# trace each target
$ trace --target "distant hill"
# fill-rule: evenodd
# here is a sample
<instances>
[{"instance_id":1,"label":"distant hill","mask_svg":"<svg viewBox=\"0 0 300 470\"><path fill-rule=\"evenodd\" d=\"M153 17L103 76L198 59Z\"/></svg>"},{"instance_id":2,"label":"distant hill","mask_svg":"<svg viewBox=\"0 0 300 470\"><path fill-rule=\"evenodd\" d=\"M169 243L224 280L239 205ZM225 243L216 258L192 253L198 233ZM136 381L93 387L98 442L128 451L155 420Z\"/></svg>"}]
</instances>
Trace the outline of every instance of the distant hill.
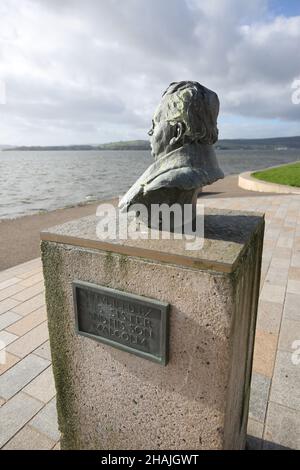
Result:
<instances>
[{"instance_id":1,"label":"distant hill","mask_svg":"<svg viewBox=\"0 0 300 470\"><path fill-rule=\"evenodd\" d=\"M96 148L101 150L150 150L150 142L146 140L136 140L132 141L121 141L97 145Z\"/></svg>"},{"instance_id":2,"label":"distant hill","mask_svg":"<svg viewBox=\"0 0 300 470\"><path fill-rule=\"evenodd\" d=\"M262 139L220 139L215 145L216 149L223 150L251 150L268 149L273 150L300 149L300 136L293 137L281 137ZM102 144L90 145L78 145L56 146L22 146L18 147L0 146L0 149L8 151L14 150L23 151L58 151L103 150L150 150L150 145L149 141L143 140L135 140L133 141L121 141Z\"/></svg>"},{"instance_id":3,"label":"distant hill","mask_svg":"<svg viewBox=\"0 0 300 470\"><path fill-rule=\"evenodd\" d=\"M14 147L3 149L6 150L29 151L65 151L100 150L150 150L150 145L149 141L139 140L133 141L123 141L101 144L90 145L86 145L48 146L24 146Z\"/></svg>"},{"instance_id":4,"label":"distant hill","mask_svg":"<svg viewBox=\"0 0 300 470\"><path fill-rule=\"evenodd\" d=\"M240 149L244 150L251 149L265 149L269 148L280 149L300 149L300 136L293 137L284 137L260 139L220 139L215 145L216 148L224 150L235 149Z\"/></svg>"},{"instance_id":5,"label":"distant hill","mask_svg":"<svg viewBox=\"0 0 300 470\"><path fill-rule=\"evenodd\" d=\"M0 150L5 150L10 148L11 147L13 146L5 145L0 145Z\"/></svg>"}]
</instances>

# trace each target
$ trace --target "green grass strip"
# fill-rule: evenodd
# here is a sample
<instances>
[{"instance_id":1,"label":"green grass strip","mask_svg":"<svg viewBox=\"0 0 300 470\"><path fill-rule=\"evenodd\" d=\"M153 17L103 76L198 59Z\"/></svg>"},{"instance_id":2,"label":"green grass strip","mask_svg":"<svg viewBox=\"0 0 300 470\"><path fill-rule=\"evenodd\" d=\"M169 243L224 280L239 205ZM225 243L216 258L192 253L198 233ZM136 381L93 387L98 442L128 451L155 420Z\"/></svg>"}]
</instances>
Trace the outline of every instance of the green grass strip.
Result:
<instances>
[{"instance_id":1,"label":"green grass strip","mask_svg":"<svg viewBox=\"0 0 300 470\"><path fill-rule=\"evenodd\" d=\"M263 171L260 171L252 173L252 176L260 180L264 181L283 185L287 185L295 187L300 187L300 162L298 163L290 164L275 168L268 169Z\"/></svg>"}]
</instances>

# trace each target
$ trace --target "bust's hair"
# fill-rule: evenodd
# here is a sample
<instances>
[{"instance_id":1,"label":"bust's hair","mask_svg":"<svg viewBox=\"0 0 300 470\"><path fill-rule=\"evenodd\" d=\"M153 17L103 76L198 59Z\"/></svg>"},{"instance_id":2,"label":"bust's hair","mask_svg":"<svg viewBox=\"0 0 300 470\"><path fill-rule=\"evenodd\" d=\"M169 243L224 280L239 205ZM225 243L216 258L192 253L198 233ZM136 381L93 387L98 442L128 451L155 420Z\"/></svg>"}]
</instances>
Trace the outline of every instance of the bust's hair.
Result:
<instances>
[{"instance_id":1,"label":"bust's hair","mask_svg":"<svg viewBox=\"0 0 300 470\"><path fill-rule=\"evenodd\" d=\"M172 82L163 95L161 106L163 110L163 114L167 121L174 125L178 122L182 122L185 126L184 143L198 142L204 144L213 144L217 141L218 137L217 119L219 111L219 100L217 94L198 83L193 81Z\"/></svg>"}]
</instances>

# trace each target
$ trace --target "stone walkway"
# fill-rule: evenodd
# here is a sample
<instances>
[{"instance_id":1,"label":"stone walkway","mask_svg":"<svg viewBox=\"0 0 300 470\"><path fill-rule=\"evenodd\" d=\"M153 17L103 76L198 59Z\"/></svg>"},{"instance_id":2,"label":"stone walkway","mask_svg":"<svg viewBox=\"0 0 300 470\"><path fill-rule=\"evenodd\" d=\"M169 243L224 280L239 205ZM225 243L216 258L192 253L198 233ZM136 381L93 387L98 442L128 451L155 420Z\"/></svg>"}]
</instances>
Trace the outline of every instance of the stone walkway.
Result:
<instances>
[{"instance_id":1,"label":"stone walkway","mask_svg":"<svg viewBox=\"0 0 300 470\"><path fill-rule=\"evenodd\" d=\"M262 279L255 347L248 432L249 436L248 443L249 448L287 448L300 449L300 196L262 196L258 197L203 199L205 205L213 207L266 212L266 228L262 268ZM46 317L41 261L37 259L0 272L0 449L59 449L59 439L55 402L55 391L52 374ZM294 342L298 340L298 355Z\"/></svg>"}]
</instances>

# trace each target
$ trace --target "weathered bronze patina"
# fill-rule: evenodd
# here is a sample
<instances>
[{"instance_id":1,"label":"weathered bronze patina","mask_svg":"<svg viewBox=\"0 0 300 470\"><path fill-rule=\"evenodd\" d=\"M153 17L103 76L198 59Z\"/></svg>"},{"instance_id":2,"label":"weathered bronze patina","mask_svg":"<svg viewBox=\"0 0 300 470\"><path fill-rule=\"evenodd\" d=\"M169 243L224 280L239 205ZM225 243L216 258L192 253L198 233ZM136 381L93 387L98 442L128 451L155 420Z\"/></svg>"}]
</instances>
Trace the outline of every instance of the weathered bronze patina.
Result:
<instances>
[{"instance_id":1,"label":"weathered bronze patina","mask_svg":"<svg viewBox=\"0 0 300 470\"><path fill-rule=\"evenodd\" d=\"M108 288L85 282L75 281L73 287L77 333L90 338L137 355L161 364L166 365L168 358L168 304L144 297L126 293L115 289Z\"/></svg>"}]
</instances>

